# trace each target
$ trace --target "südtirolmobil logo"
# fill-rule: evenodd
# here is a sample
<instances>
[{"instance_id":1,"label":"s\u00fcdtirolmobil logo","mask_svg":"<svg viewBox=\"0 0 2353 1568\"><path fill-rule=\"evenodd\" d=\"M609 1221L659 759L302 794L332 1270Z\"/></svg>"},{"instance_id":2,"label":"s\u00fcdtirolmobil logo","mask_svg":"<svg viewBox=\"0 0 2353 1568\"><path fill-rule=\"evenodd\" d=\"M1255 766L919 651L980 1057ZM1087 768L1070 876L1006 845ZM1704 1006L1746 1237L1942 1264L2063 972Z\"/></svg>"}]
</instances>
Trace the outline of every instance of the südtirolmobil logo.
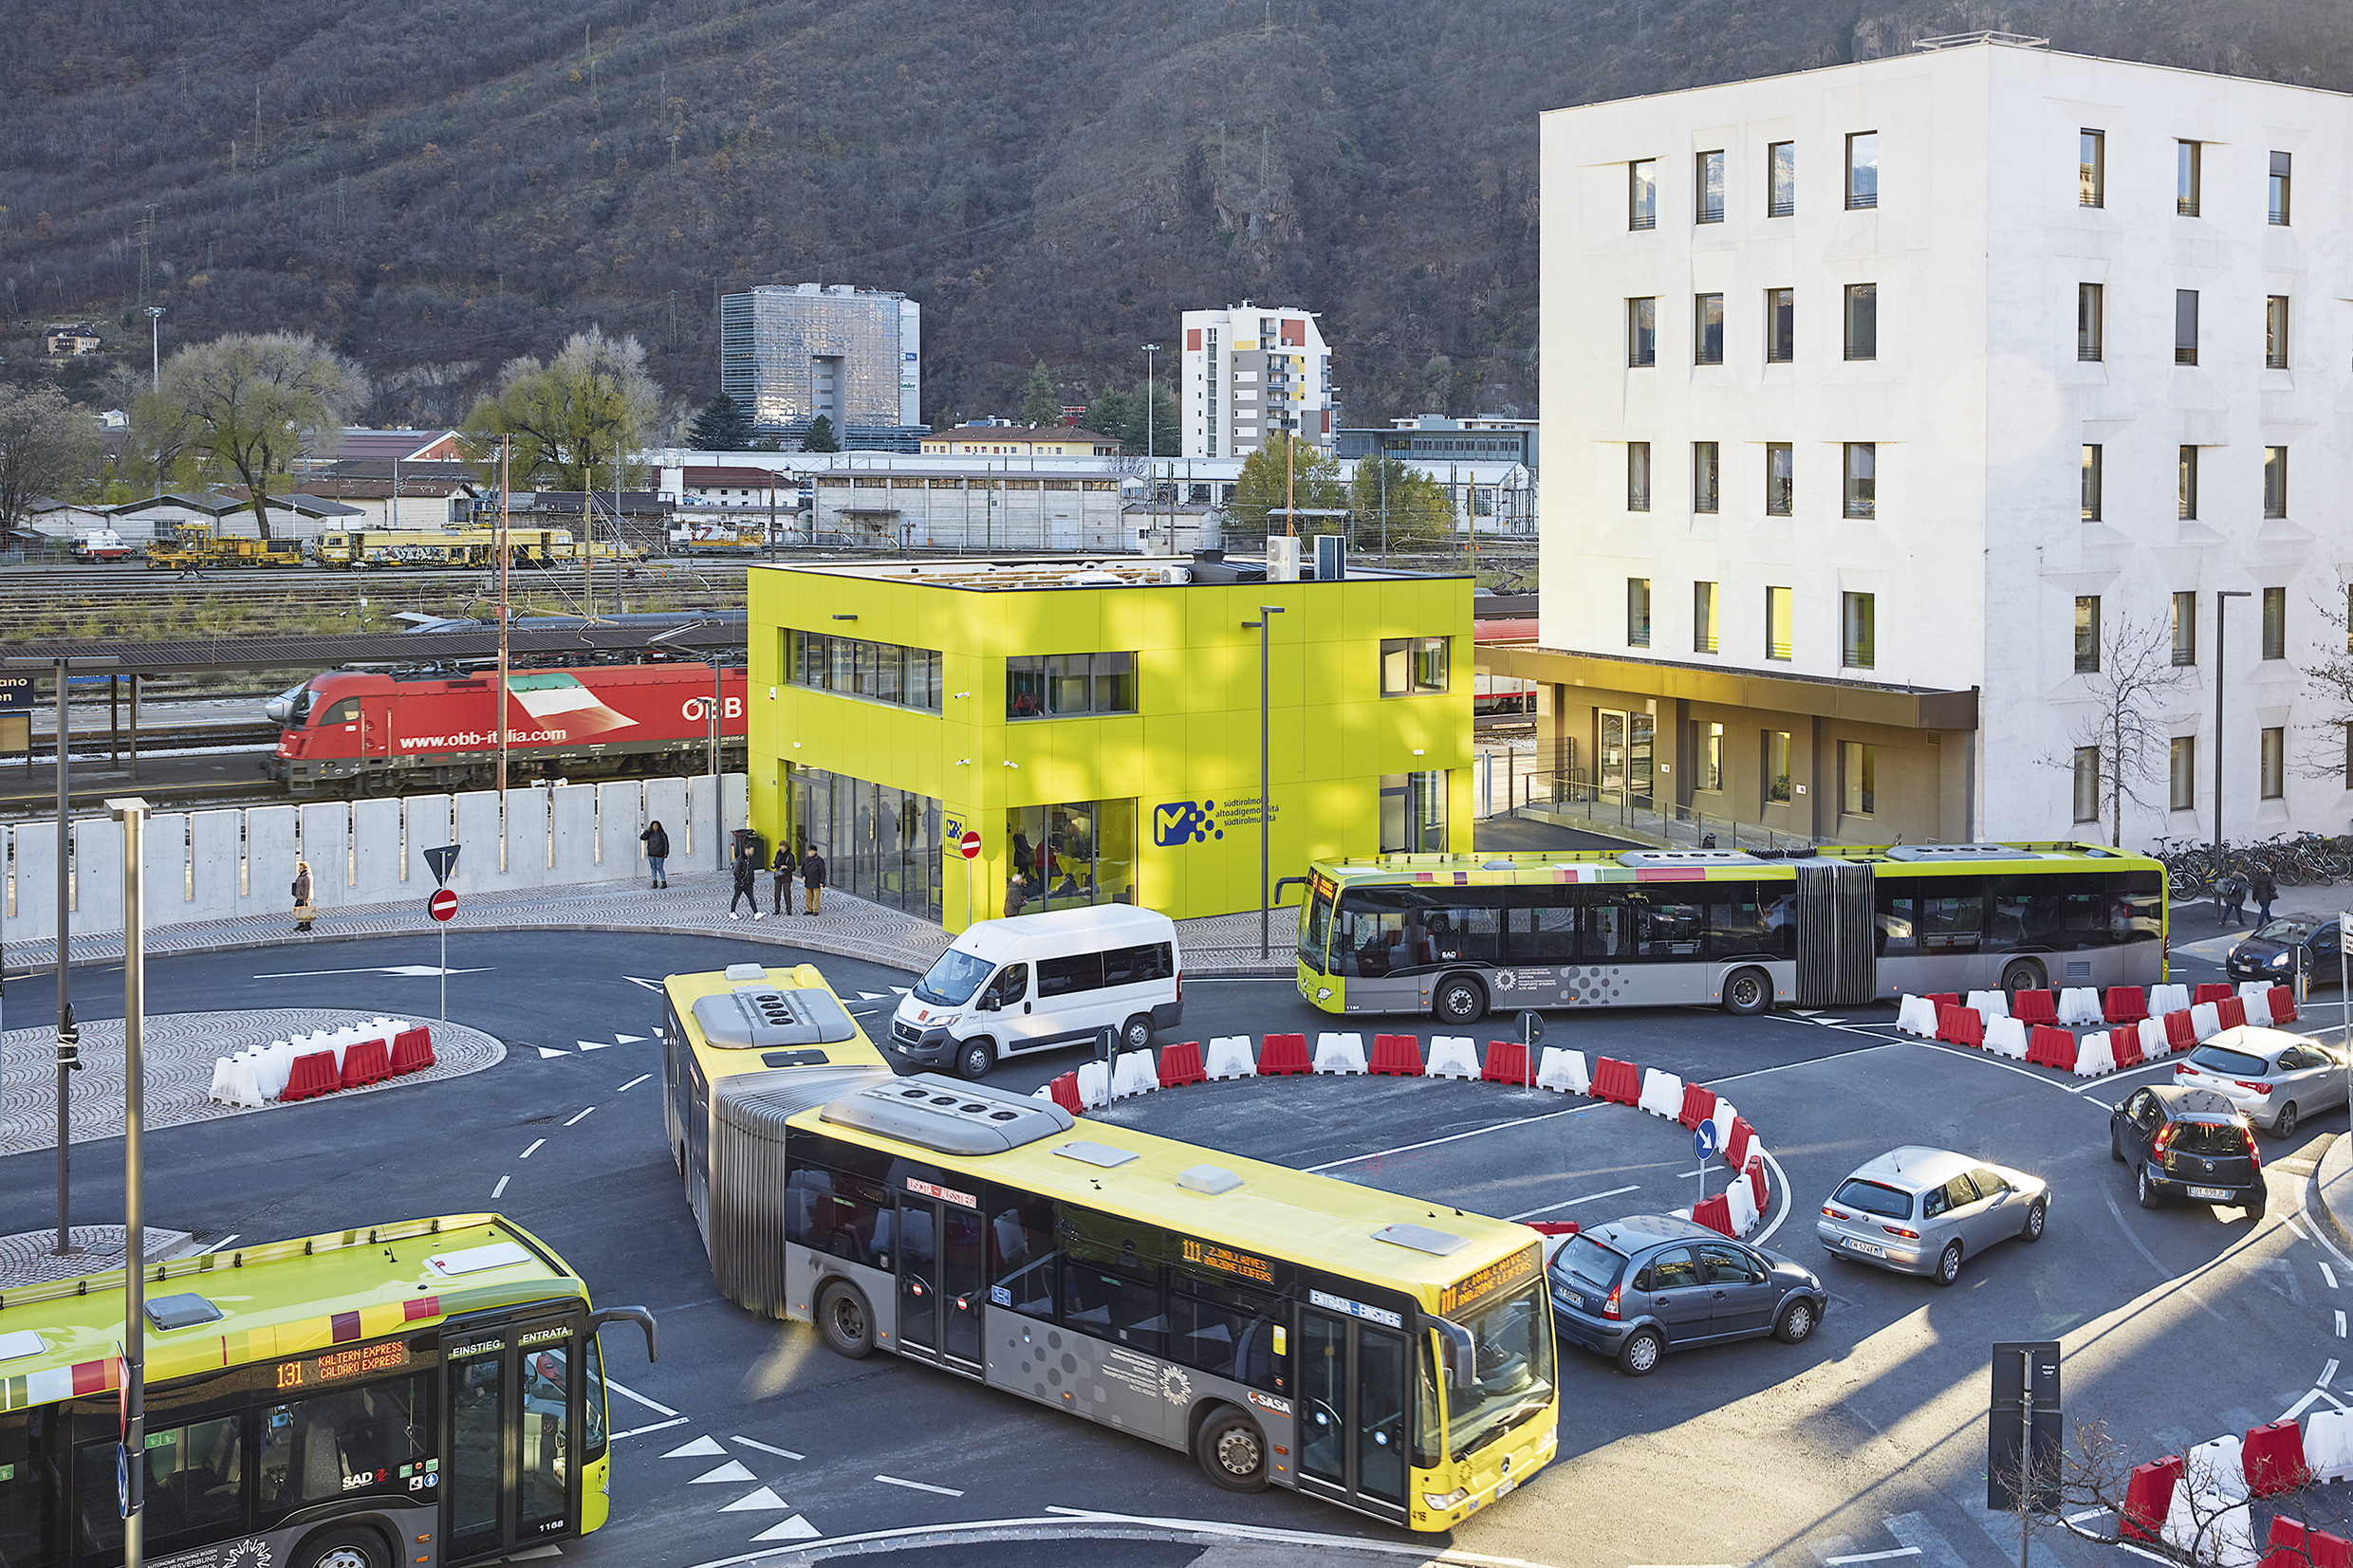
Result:
<instances>
[{"instance_id":1,"label":"s\u00fcdtirolmobil logo","mask_svg":"<svg viewBox=\"0 0 2353 1568\"><path fill-rule=\"evenodd\" d=\"M1153 818L1154 842L1160 847L1177 847L1213 839L1223 839L1223 830L1215 824L1213 817L1215 802L1206 800L1160 803L1155 806Z\"/></svg>"}]
</instances>

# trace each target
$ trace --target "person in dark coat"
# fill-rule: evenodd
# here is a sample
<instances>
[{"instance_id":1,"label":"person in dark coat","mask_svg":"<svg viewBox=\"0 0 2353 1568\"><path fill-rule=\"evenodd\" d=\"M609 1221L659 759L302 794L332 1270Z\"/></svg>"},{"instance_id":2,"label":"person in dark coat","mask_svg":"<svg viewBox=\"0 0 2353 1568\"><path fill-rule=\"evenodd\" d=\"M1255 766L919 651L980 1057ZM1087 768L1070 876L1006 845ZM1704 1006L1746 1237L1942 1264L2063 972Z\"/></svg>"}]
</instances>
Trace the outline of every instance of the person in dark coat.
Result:
<instances>
[{"instance_id":1,"label":"person in dark coat","mask_svg":"<svg viewBox=\"0 0 2353 1568\"><path fill-rule=\"evenodd\" d=\"M2256 927L2267 925L2272 920L2272 905L2277 895L2277 887L2273 876L2266 867L2258 866L2249 878L2249 894L2257 906Z\"/></svg>"},{"instance_id":2,"label":"person in dark coat","mask_svg":"<svg viewBox=\"0 0 2353 1568\"><path fill-rule=\"evenodd\" d=\"M297 921L296 930L300 932L309 932L313 927L307 913L311 910L314 888L313 871L307 859L298 858L296 870L290 888L294 906L306 915Z\"/></svg>"},{"instance_id":3,"label":"person in dark coat","mask_svg":"<svg viewBox=\"0 0 2353 1568\"><path fill-rule=\"evenodd\" d=\"M670 852L670 842L663 825L656 819L640 835L652 877L653 889L667 889L666 873L666 860Z\"/></svg>"},{"instance_id":4,"label":"person in dark coat","mask_svg":"<svg viewBox=\"0 0 2353 1568\"><path fill-rule=\"evenodd\" d=\"M2247 877L2233 870L2216 881L2215 892L2218 908L2218 925L2243 926L2245 922L2244 904L2249 889Z\"/></svg>"},{"instance_id":5,"label":"person in dark coat","mask_svg":"<svg viewBox=\"0 0 2353 1568\"><path fill-rule=\"evenodd\" d=\"M772 913L780 915L785 913L782 907L783 899L798 869L798 863L788 842L780 839L770 868L772 875Z\"/></svg>"},{"instance_id":6,"label":"person in dark coat","mask_svg":"<svg viewBox=\"0 0 2353 1568\"><path fill-rule=\"evenodd\" d=\"M729 912L731 919L741 919L735 908L740 903L749 901L754 921L767 917L757 907L756 879L758 867L755 858L747 850L738 855L732 867L733 891Z\"/></svg>"},{"instance_id":7,"label":"person in dark coat","mask_svg":"<svg viewBox=\"0 0 2353 1568\"><path fill-rule=\"evenodd\" d=\"M812 844L800 864L805 892L806 913L817 916L821 912L821 895L826 879L826 866L818 849Z\"/></svg>"}]
</instances>

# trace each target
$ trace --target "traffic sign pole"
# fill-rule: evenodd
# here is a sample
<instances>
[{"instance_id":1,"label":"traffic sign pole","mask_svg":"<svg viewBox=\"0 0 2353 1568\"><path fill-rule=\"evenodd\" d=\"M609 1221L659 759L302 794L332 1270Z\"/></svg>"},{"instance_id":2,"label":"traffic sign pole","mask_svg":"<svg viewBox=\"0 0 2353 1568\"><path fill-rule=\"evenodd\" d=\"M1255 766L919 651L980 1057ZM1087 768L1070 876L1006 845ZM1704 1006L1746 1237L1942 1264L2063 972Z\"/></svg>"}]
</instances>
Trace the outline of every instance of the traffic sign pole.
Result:
<instances>
[{"instance_id":1,"label":"traffic sign pole","mask_svg":"<svg viewBox=\"0 0 2353 1568\"><path fill-rule=\"evenodd\" d=\"M967 930L973 923L973 885L977 870L977 861L982 846L981 837L976 830L967 830L956 840L956 848L966 863L965 882L967 893Z\"/></svg>"},{"instance_id":2,"label":"traffic sign pole","mask_svg":"<svg viewBox=\"0 0 2353 1568\"><path fill-rule=\"evenodd\" d=\"M428 899L428 913L439 928L439 962L440 1022L447 1023L447 936L450 922L454 917L457 905L457 895L445 887L440 887Z\"/></svg>"}]
</instances>

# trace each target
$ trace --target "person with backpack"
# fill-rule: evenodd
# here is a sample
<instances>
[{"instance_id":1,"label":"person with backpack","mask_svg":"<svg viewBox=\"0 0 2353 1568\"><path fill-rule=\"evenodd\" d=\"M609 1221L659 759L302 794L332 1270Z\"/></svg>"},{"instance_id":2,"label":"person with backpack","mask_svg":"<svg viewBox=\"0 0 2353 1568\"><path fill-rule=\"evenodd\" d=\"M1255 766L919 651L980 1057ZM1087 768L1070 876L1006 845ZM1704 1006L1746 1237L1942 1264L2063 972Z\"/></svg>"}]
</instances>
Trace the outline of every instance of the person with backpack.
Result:
<instances>
[{"instance_id":1,"label":"person with backpack","mask_svg":"<svg viewBox=\"0 0 2353 1568\"><path fill-rule=\"evenodd\" d=\"M783 900L793 877L798 870L798 863L788 841L780 839L770 868L772 875L772 913L780 915L786 913L782 908Z\"/></svg>"},{"instance_id":2,"label":"person with backpack","mask_svg":"<svg viewBox=\"0 0 2353 1568\"><path fill-rule=\"evenodd\" d=\"M756 885L757 862L748 847L739 853L732 865L733 895L728 912L732 920L740 920L741 916L736 911L737 904L749 900L754 921L767 917L757 905Z\"/></svg>"},{"instance_id":3,"label":"person with backpack","mask_svg":"<svg viewBox=\"0 0 2353 1568\"><path fill-rule=\"evenodd\" d=\"M2247 877L2235 871L2230 871L2215 882L2218 925L2241 926L2245 925L2244 905L2249 889Z\"/></svg>"},{"instance_id":4,"label":"person with backpack","mask_svg":"<svg viewBox=\"0 0 2353 1568\"><path fill-rule=\"evenodd\" d=\"M826 866L816 846L812 845L801 861L801 871L805 891L806 913L817 916L821 912L821 895L826 879Z\"/></svg>"},{"instance_id":5,"label":"person with backpack","mask_svg":"<svg viewBox=\"0 0 2353 1568\"><path fill-rule=\"evenodd\" d=\"M2270 923L2272 919L2272 905L2277 895L2276 882L2269 868L2258 865L2249 879L2249 893L2257 906L2256 925L2258 929Z\"/></svg>"},{"instance_id":6,"label":"person with backpack","mask_svg":"<svg viewBox=\"0 0 2353 1568\"><path fill-rule=\"evenodd\" d=\"M653 889L667 889L666 861L670 852L670 842L665 830L658 820L655 820L640 835L651 874Z\"/></svg>"}]
</instances>

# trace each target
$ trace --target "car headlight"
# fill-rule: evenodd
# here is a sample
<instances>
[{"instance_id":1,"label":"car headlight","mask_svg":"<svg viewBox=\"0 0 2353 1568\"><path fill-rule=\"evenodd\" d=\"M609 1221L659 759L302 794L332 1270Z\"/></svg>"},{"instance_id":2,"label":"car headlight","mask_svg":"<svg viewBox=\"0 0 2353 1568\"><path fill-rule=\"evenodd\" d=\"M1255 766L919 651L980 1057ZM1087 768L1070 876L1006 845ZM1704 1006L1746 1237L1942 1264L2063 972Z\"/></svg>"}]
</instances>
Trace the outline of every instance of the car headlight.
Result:
<instances>
[{"instance_id":1,"label":"car headlight","mask_svg":"<svg viewBox=\"0 0 2353 1568\"><path fill-rule=\"evenodd\" d=\"M2271 957L2268 962L2269 967L2276 968L2285 968L2290 967L2293 954L2287 950L2282 950Z\"/></svg>"},{"instance_id":2,"label":"car headlight","mask_svg":"<svg viewBox=\"0 0 2353 1568\"><path fill-rule=\"evenodd\" d=\"M1466 1488L1458 1487L1448 1493L1425 1493L1425 1503L1430 1509L1442 1512L1453 1508L1467 1501L1469 1494Z\"/></svg>"}]
</instances>

